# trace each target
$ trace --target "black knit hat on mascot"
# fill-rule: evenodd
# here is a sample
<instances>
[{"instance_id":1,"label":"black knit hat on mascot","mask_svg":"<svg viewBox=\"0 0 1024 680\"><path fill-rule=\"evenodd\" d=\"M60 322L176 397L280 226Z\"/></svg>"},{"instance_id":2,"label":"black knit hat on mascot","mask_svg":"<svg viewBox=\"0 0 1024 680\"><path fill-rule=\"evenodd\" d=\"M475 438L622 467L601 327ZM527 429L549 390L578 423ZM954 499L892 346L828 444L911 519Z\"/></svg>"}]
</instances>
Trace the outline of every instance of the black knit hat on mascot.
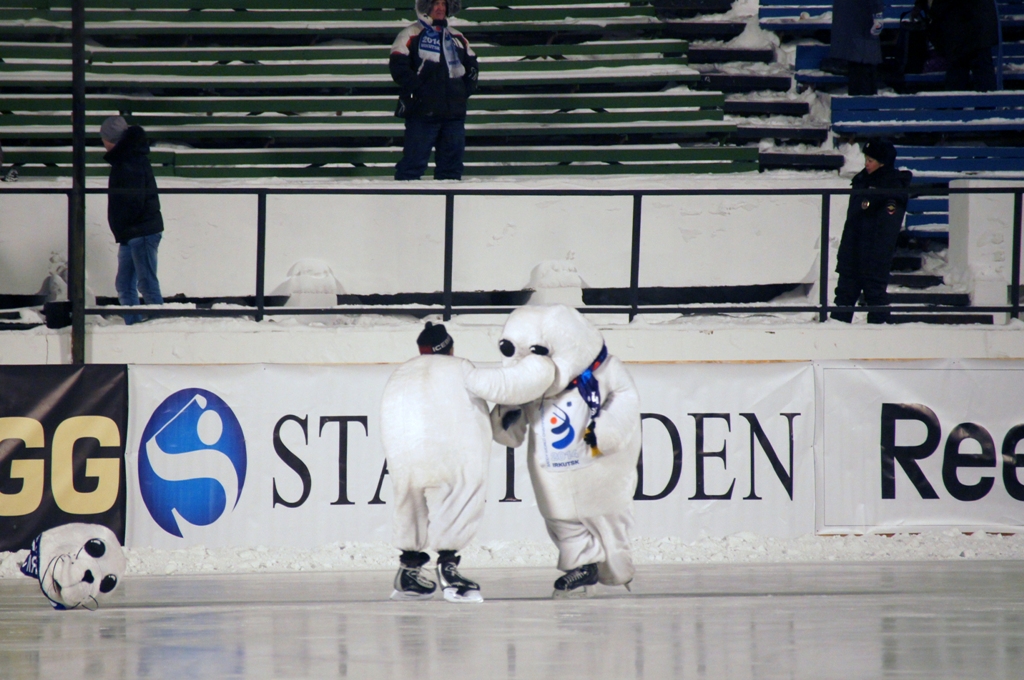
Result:
<instances>
[{"instance_id":1,"label":"black knit hat on mascot","mask_svg":"<svg viewBox=\"0 0 1024 680\"><path fill-rule=\"evenodd\" d=\"M435 0L415 0L415 10L419 15L428 16ZM461 9L461 0L447 0L447 16L451 17L458 13Z\"/></svg>"},{"instance_id":2,"label":"black knit hat on mascot","mask_svg":"<svg viewBox=\"0 0 1024 680\"><path fill-rule=\"evenodd\" d=\"M417 339L417 344L419 348L420 354L447 354L450 350L453 344L453 339L447 332L444 325L426 322L425 328L419 335Z\"/></svg>"},{"instance_id":3,"label":"black knit hat on mascot","mask_svg":"<svg viewBox=\"0 0 1024 680\"><path fill-rule=\"evenodd\" d=\"M876 140L867 143L863 149L863 153L867 156L886 166L891 166L896 159L897 155L896 149L890 142L882 140Z\"/></svg>"}]
</instances>

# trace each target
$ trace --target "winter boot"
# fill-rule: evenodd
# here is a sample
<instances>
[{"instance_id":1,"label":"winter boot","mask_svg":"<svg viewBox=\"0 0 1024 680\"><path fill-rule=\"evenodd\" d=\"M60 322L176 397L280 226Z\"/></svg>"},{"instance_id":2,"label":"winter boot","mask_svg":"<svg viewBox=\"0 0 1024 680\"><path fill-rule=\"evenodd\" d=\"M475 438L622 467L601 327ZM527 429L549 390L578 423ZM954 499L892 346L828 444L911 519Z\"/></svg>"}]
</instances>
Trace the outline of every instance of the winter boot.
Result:
<instances>
[{"instance_id":1,"label":"winter boot","mask_svg":"<svg viewBox=\"0 0 1024 680\"><path fill-rule=\"evenodd\" d=\"M452 551L439 551L437 563L437 575L446 601L455 603L472 602L483 602L479 585L465 578L458 572L457 567L462 559Z\"/></svg>"},{"instance_id":2,"label":"winter boot","mask_svg":"<svg viewBox=\"0 0 1024 680\"><path fill-rule=\"evenodd\" d=\"M394 600L424 600L431 599L436 589L436 584L421 573L421 569L430 559L428 554L415 551L403 551L400 560L401 564L394 580L394 590L389 599Z\"/></svg>"},{"instance_id":3,"label":"winter boot","mask_svg":"<svg viewBox=\"0 0 1024 680\"><path fill-rule=\"evenodd\" d=\"M584 598L589 596L598 582L598 568L596 564L586 564L570 571L555 581L554 586L553 598L559 599L566 598Z\"/></svg>"}]
</instances>

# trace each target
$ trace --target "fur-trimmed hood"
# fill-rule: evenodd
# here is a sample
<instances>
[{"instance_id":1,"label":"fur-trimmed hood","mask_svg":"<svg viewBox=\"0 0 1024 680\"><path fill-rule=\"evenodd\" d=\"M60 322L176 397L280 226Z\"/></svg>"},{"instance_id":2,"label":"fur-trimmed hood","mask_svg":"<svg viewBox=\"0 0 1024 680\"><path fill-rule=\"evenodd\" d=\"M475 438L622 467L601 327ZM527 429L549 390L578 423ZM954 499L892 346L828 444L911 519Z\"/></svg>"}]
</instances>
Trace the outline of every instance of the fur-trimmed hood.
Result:
<instances>
[{"instance_id":1,"label":"fur-trimmed hood","mask_svg":"<svg viewBox=\"0 0 1024 680\"><path fill-rule=\"evenodd\" d=\"M418 16L425 19L429 16L429 12L432 6L434 0L415 0L415 10ZM453 17L461 10L462 6L461 0L447 0L448 9L447 14L448 17Z\"/></svg>"}]
</instances>

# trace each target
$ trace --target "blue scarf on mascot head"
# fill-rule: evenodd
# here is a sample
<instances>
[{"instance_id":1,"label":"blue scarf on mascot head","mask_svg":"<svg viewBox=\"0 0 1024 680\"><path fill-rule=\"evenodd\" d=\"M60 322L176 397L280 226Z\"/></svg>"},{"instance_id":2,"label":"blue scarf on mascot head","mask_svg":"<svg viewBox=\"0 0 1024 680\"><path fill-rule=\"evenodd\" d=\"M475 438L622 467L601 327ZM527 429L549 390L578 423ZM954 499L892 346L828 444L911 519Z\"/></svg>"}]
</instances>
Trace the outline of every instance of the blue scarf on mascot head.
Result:
<instances>
[{"instance_id":1,"label":"blue scarf on mascot head","mask_svg":"<svg viewBox=\"0 0 1024 680\"><path fill-rule=\"evenodd\" d=\"M441 53L443 52L450 78L461 78L467 73L459 57L455 41L446 24L436 27L422 17L418 19L424 28L419 43L419 54L423 62L430 61L440 62Z\"/></svg>"}]
</instances>

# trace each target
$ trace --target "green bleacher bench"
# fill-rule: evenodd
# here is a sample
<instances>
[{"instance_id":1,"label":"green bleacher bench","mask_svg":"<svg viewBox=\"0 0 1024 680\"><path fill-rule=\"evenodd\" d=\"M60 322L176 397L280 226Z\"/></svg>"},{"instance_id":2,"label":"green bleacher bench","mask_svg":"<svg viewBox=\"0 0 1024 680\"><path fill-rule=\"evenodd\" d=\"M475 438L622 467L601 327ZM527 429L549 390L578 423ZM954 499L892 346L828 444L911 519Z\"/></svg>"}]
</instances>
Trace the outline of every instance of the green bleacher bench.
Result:
<instances>
[{"instance_id":1,"label":"green bleacher bench","mask_svg":"<svg viewBox=\"0 0 1024 680\"><path fill-rule=\"evenodd\" d=\"M129 34L136 36L171 35L285 35L328 36L339 38L393 37L402 27L415 19L411 1L404 0L360 0L347 6L328 0L267 0L245 3L245 9L239 9L237 0L150 0L143 4L135 0L89 0L86 4L85 17L89 35L99 37ZM561 0L555 5L549 0L505 0L501 3L474 3L461 11L451 24L473 39L488 34L499 35L550 32L573 34L643 29L659 25L655 10L649 2L596 2L592 0ZM70 1L7 0L0 10L0 34L18 31L26 35L43 36L66 34L71 24Z\"/></svg>"},{"instance_id":2,"label":"green bleacher bench","mask_svg":"<svg viewBox=\"0 0 1024 680\"><path fill-rule=\"evenodd\" d=\"M219 139L255 137L394 137L403 135L403 121L392 114L396 98L384 96L373 97L217 98L212 101L201 97L172 98L121 97L108 95L87 99L87 138L96 139L99 126L107 116L121 114L134 124L142 125L154 140ZM466 137L544 135L604 135L669 134L689 137L732 132L737 126L722 119L723 94L685 91L631 95L482 95L471 98L466 124ZM0 95L0 115L0 139L65 139L70 137L70 97L11 95Z\"/></svg>"},{"instance_id":3,"label":"green bleacher bench","mask_svg":"<svg viewBox=\"0 0 1024 680\"><path fill-rule=\"evenodd\" d=\"M757 147L685 146L666 144L660 145L466 147L466 176L532 174L712 173L754 171L758 169ZM209 149L168 149L156 147L149 154L156 175L200 178L221 177L356 177L391 176L402 153L401 147L338 148ZM21 166L27 176L61 176L70 174L71 147L5 147L5 161ZM87 175L106 176L110 167L102 161L104 150L90 147L86 152Z\"/></svg>"},{"instance_id":4,"label":"green bleacher bench","mask_svg":"<svg viewBox=\"0 0 1024 680\"><path fill-rule=\"evenodd\" d=\"M106 116L120 113L146 129L153 143L156 174L200 177L390 175L399 156L404 123L393 115L398 93L386 66L392 39L414 18L411 0L359 0L358 4L324 0L252 0L239 9L237 0L87 0L86 5L86 83L87 173L106 174L96 130ZM686 40L664 37L651 2L596 2L592 0L504 0L500 3L471 3L452 23L468 35L482 63L478 93L469 101L467 174L654 172L731 172L757 169L757 148L724 146L715 141L736 131L736 124L724 121L721 92L690 92L680 85L696 84L700 74L688 66ZM19 165L24 176L70 173L70 0L7 0L0 9L0 139L5 140L8 162Z\"/></svg>"}]
</instances>

